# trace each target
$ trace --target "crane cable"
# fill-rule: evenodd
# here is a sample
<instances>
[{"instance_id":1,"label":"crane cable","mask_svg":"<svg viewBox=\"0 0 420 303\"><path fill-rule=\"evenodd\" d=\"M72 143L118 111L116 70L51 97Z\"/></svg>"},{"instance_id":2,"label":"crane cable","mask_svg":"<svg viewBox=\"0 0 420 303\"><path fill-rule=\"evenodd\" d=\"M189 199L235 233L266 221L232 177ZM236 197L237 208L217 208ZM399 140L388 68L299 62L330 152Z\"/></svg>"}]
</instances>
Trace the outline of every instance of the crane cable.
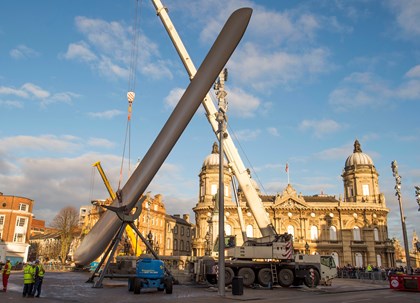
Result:
<instances>
[{"instance_id":1,"label":"crane cable","mask_svg":"<svg viewBox=\"0 0 420 303\"><path fill-rule=\"evenodd\" d=\"M143 0L135 0L134 18L134 22L132 30L133 34L131 43L130 64L129 69L128 90L127 94L128 106L128 111L126 128L124 144L122 158L121 163L119 180L118 185L118 191L120 190L123 176L123 170L125 155L126 148L128 144L128 167L129 175L131 169L130 165L131 151L131 125L132 105L134 101L135 97L135 92L136 74L138 53L139 28L141 9Z\"/></svg>"}]
</instances>

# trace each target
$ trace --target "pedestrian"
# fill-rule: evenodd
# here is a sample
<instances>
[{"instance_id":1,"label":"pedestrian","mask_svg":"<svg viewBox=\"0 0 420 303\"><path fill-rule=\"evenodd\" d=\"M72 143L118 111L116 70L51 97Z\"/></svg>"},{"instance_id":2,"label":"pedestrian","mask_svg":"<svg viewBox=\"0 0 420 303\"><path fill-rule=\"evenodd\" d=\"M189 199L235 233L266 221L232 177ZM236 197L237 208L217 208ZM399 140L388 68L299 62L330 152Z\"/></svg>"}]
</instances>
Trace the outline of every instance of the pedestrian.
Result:
<instances>
[{"instance_id":1,"label":"pedestrian","mask_svg":"<svg viewBox=\"0 0 420 303\"><path fill-rule=\"evenodd\" d=\"M33 289L32 290L32 296L39 297L40 297L42 284L45 271L42 264L38 261L40 260L36 260L35 263L35 267L34 280L35 280Z\"/></svg>"},{"instance_id":2,"label":"pedestrian","mask_svg":"<svg viewBox=\"0 0 420 303\"><path fill-rule=\"evenodd\" d=\"M34 281L34 270L32 265L29 261L24 267L23 271L24 273L23 279L24 278L23 297L29 296L27 297L34 297L32 296L32 292Z\"/></svg>"},{"instance_id":3,"label":"pedestrian","mask_svg":"<svg viewBox=\"0 0 420 303\"><path fill-rule=\"evenodd\" d=\"M8 281L11 271L11 266L12 268L9 258L8 260L7 258L6 263L3 267L2 272L3 290L3 292L6 292L8 283Z\"/></svg>"}]
</instances>

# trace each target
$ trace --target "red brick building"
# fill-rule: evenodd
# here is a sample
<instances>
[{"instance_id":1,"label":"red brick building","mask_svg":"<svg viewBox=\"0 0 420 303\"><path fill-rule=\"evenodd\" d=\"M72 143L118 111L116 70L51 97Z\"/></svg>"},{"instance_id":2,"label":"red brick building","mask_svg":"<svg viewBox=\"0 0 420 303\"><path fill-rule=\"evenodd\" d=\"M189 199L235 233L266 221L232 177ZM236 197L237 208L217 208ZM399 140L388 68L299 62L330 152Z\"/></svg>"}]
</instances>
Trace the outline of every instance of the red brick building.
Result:
<instances>
[{"instance_id":1,"label":"red brick building","mask_svg":"<svg viewBox=\"0 0 420 303\"><path fill-rule=\"evenodd\" d=\"M29 248L30 229L33 215L32 213L34 202L32 199L16 196L5 195L0 192L0 260L3 261L10 258L12 265L21 262L26 262L28 254Z\"/></svg>"}]
</instances>

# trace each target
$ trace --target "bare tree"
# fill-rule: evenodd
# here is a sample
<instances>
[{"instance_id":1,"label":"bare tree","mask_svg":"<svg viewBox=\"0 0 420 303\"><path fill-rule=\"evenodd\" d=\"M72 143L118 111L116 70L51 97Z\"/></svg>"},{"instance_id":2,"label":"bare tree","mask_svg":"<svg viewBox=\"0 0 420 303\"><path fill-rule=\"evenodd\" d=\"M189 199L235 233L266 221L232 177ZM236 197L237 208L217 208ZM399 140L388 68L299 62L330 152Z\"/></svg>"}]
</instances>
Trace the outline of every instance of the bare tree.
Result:
<instances>
[{"instance_id":1,"label":"bare tree","mask_svg":"<svg viewBox=\"0 0 420 303\"><path fill-rule=\"evenodd\" d=\"M69 206L62 209L60 211L55 217L52 222L51 226L56 229L60 235L61 245L60 249L60 253L61 261L64 263L69 252L70 246L79 223L79 215L77 210L73 207Z\"/></svg>"}]
</instances>

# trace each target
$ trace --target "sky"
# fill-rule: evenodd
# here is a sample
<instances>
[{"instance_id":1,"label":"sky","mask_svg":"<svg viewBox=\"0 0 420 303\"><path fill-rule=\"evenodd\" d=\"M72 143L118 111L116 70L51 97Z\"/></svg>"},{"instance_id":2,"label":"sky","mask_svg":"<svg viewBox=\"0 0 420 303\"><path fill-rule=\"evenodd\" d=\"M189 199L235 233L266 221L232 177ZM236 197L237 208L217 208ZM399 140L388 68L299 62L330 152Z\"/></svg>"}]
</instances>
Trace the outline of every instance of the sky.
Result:
<instances>
[{"instance_id":1,"label":"sky","mask_svg":"<svg viewBox=\"0 0 420 303\"><path fill-rule=\"evenodd\" d=\"M302 195L326 194L340 196L344 191L341 174L347 157L352 154L355 139L359 140L362 150L371 157L379 174L379 185L390 211L388 218L389 236L402 239L399 205L395 195L391 161L397 160L402 182L402 199L410 244L413 231L420 235L420 216L413 186L420 185L420 2L415 0L289 1L198 0L194 1L165 0L169 15L195 64L198 68L230 14L239 7L252 7L253 14L245 35L227 65L228 72L227 89L229 131L244 163L265 194L281 193L287 185L286 163L288 163L291 185ZM34 217L50 223L59 210L67 206L89 205L92 199L106 199L109 194L92 164L99 160L114 189L123 186L138 159L143 158L188 85L189 78L151 2L147 0L56 1L20 1L4 0L0 8L0 193L34 199ZM216 139L206 118L204 109L200 107L147 190L153 195L162 193L168 214L192 214L198 199L199 172ZM130 126L127 134L127 93L130 89L136 93Z\"/></svg>"}]
</instances>

